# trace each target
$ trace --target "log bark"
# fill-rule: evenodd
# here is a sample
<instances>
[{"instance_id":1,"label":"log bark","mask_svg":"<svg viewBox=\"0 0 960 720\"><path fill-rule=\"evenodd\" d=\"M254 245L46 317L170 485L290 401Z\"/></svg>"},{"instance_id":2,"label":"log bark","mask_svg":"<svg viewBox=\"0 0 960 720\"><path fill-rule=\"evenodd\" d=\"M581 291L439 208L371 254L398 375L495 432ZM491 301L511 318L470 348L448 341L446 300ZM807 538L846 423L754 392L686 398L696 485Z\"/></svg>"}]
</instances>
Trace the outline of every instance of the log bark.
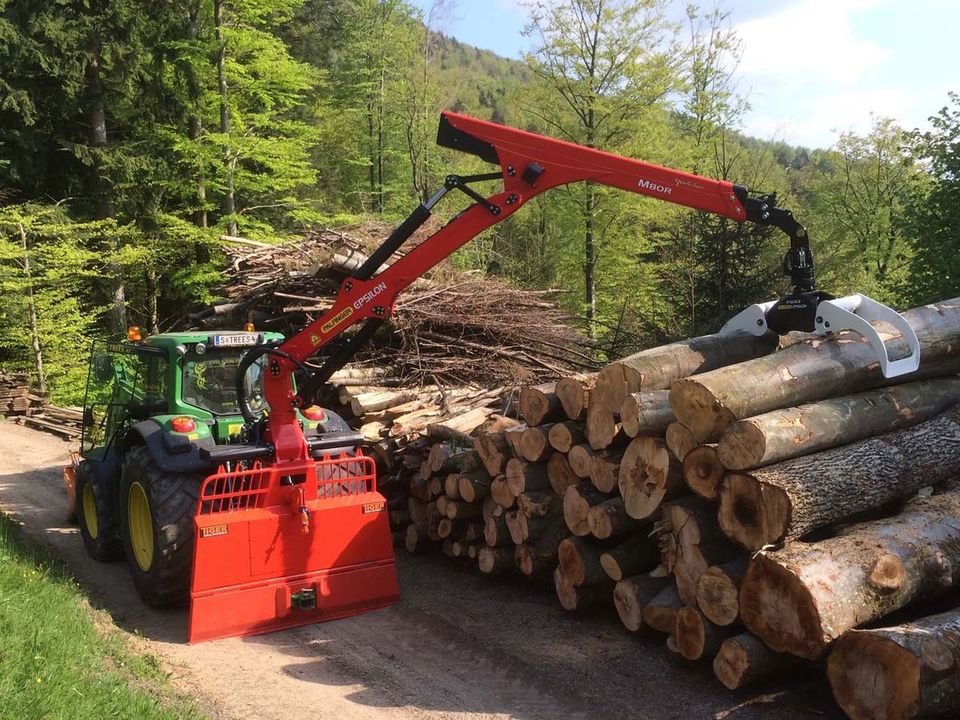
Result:
<instances>
[{"instance_id":1,"label":"log bark","mask_svg":"<svg viewBox=\"0 0 960 720\"><path fill-rule=\"evenodd\" d=\"M706 658L713 658L719 650L722 643L733 633L732 629L719 627L711 623L697 609L690 607L683 607L677 613L674 636L679 653L687 660L694 661Z\"/></svg>"},{"instance_id":2,"label":"log bark","mask_svg":"<svg viewBox=\"0 0 960 720\"><path fill-rule=\"evenodd\" d=\"M678 420L684 423L702 443L718 436L738 419L744 419L781 408L792 407L846 393L857 392L910 380L947 375L960 371L960 354L955 351L960 338L960 298L933 305L909 310L903 316L916 331L921 347L919 371L890 382L882 376L873 348L856 333L846 332L832 338L803 341L777 353L675 382L670 389L670 401ZM902 357L906 352L905 345L899 338L888 342L892 357Z\"/></svg>"},{"instance_id":3,"label":"log bark","mask_svg":"<svg viewBox=\"0 0 960 720\"><path fill-rule=\"evenodd\" d=\"M580 480L571 468L567 456L559 452L551 455L547 462L547 473L550 486L556 494L562 497L567 487L578 484Z\"/></svg>"},{"instance_id":4,"label":"log bark","mask_svg":"<svg viewBox=\"0 0 960 720\"><path fill-rule=\"evenodd\" d=\"M872 630L854 630L839 639L828 660L827 672L834 696L841 708L854 720L881 718L888 720L903 720L926 717L956 717L960 710L960 608L902 625Z\"/></svg>"},{"instance_id":5,"label":"log bark","mask_svg":"<svg viewBox=\"0 0 960 720\"><path fill-rule=\"evenodd\" d=\"M548 437L550 444L557 452L564 453L568 453L573 446L586 442L585 435L581 424L573 421L564 421L566 422L556 423L550 426Z\"/></svg>"},{"instance_id":6,"label":"log bark","mask_svg":"<svg viewBox=\"0 0 960 720\"><path fill-rule=\"evenodd\" d=\"M611 494L602 493L594 488L590 483L581 482L579 485L571 486L566 489L563 498L563 517L568 528L575 536L582 537L590 533L589 523L588 519L590 508L610 498Z\"/></svg>"},{"instance_id":7,"label":"log bark","mask_svg":"<svg viewBox=\"0 0 960 720\"><path fill-rule=\"evenodd\" d=\"M709 500L716 500L719 496L720 485L724 474L724 468L722 464L716 447L711 445L703 445L693 449L688 452L682 462L684 479L688 487L699 496Z\"/></svg>"},{"instance_id":8,"label":"log bark","mask_svg":"<svg viewBox=\"0 0 960 720\"><path fill-rule=\"evenodd\" d=\"M560 379L555 386L555 392L567 417L572 420L579 420L585 416L589 403L589 398L597 379L597 373L591 373Z\"/></svg>"},{"instance_id":9,"label":"log bark","mask_svg":"<svg viewBox=\"0 0 960 720\"><path fill-rule=\"evenodd\" d=\"M467 411L445 420L427 425L426 430L429 437L440 440L450 440L464 442L472 442L472 433L485 422L494 411L490 408L478 407Z\"/></svg>"},{"instance_id":10,"label":"log bark","mask_svg":"<svg viewBox=\"0 0 960 720\"><path fill-rule=\"evenodd\" d=\"M550 485L546 463L525 462L517 458L513 458L508 461L506 468L506 481L512 493L517 496L525 492L547 489Z\"/></svg>"},{"instance_id":11,"label":"log bark","mask_svg":"<svg viewBox=\"0 0 960 720\"><path fill-rule=\"evenodd\" d=\"M642 616L644 607L655 597L662 592L670 582L668 578L655 578L644 575L638 575L621 579L615 584L613 596L614 604L622 624L633 633L643 628Z\"/></svg>"},{"instance_id":12,"label":"log bark","mask_svg":"<svg viewBox=\"0 0 960 720\"><path fill-rule=\"evenodd\" d=\"M677 613L683 606L675 586L672 582L668 582L664 588L643 607L642 618L644 625L660 632L671 634L675 633Z\"/></svg>"},{"instance_id":13,"label":"log bark","mask_svg":"<svg viewBox=\"0 0 960 720\"><path fill-rule=\"evenodd\" d=\"M711 565L731 559L736 553L734 546L722 536L716 519L714 506L698 496L688 496L664 504L662 510L663 526L669 530L669 542L661 546L664 564L674 575L679 595L684 604L692 606L696 604L697 586L701 577Z\"/></svg>"},{"instance_id":14,"label":"log bark","mask_svg":"<svg viewBox=\"0 0 960 720\"><path fill-rule=\"evenodd\" d=\"M517 545L515 549L515 562L522 574L529 576L539 575L552 571L558 564L559 544L569 534L561 517L555 517L549 525L533 542Z\"/></svg>"},{"instance_id":15,"label":"log bark","mask_svg":"<svg viewBox=\"0 0 960 720\"><path fill-rule=\"evenodd\" d=\"M632 518L626 513L623 499L619 497L614 497L590 508L587 520L590 532L594 537L603 540L635 530L644 525L644 521L639 521Z\"/></svg>"},{"instance_id":16,"label":"log bark","mask_svg":"<svg viewBox=\"0 0 960 720\"><path fill-rule=\"evenodd\" d=\"M557 421L567 419L555 390L555 383L549 383L536 386L528 386L521 389L519 401L519 409L521 415L529 426L537 426L549 421Z\"/></svg>"},{"instance_id":17,"label":"log bark","mask_svg":"<svg viewBox=\"0 0 960 720\"><path fill-rule=\"evenodd\" d=\"M482 516L482 506L478 503L469 503L458 500L448 500L445 509L446 516L452 520L479 520Z\"/></svg>"},{"instance_id":18,"label":"log bark","mask_svg":"<svg viewBox=\"0 0 960 720\"><path fill-rule=\"evenodd\" d=\"M619 471L623 453L615 451L604 451L596 453L591 459L590 476L591 483L600 491L606 493L613 492L617 487Z\"/></svg>"},{"instance_id":19,"label":"log bark","mask_svg":"<svg viewBox=\"0 0 960 720\"><path fill-rule=\"evenodd\" d=\"M619 581L625 578L649 571L656 567L660 560L659 550L654 542L648 537L645 531L641 532L623 543L607 550L600 557L601 566L610 578L615 581Z\"/></svg>"},{"instance_id":20,"label":"log bark","mask_svg":"<svg viewBox=\"0 0 960 720\"><path fill-rule=\"evenodd\" d=\"M709 567L699 578L696 589L696 600L697 606L707 619L719 626L729 626L739 619L739 590L748 562L746 557L742 556L722 565Z\"/></svg>"},{"instance_id":21,"label":"log bark","mask_svg":"<svg viewBox=\"0 0 960 720\"><path fill-rule=\"evenodd\" d=\"M682 469L679 463L666 447L663 440L641 436L633 440L627 448L622 459L618 479L619 490L624 500L627 513L632 517L638 519L646 519L654 513L663 501L682 494L685 488L682 477Z\"/></svg>"},{"instance_id":22,"label":"log bark","mask_svg":"<svg viewBox=\"0 0 960 720\"><path fill-rule=\"evenodd\" d=\"M657 391L631 393L625 398L619 409L619 415L624 433L631 439L640 435L663 436L668 426L676 420L669 402L667 389Z\"/></svg>"},{"instance_id":23,"label":"log bark","mask_svg":"<svg viewBox=\"0 0 960 720\"><path fill-rule=\"evenodd\" d=\"M558 554L559 564L566 577L574 586L608 584L610 580L600 563L600 557L604 549L580 537L569 537L560 542Z\"/></svg>"},{"instance_id":24,"label":"log bark","mask_svg":"<svg viewBox=\"0 0 960 720\"><path fill-rule=\"evenodd\" d=\"M520 450L520 455L529 462L538 462L543 461L554 452L548 438L548 434L552 426L549 424L544 426L529 427L522 433L519 444Z\"/></svg>"},{"instance_id":25,"label":"log bark","mask_svg":"<svg viewBox=\"0 0 960 720\"><path fill-rule=\"evenodd\" d=\"M679 422L672 422L666 429L665 434L665 438L668 449L682 462L688 453L699 445L696 439L687 427Z\"/></svg>"},{"instance_id":26,"label":"log bark","mask_svg":"<svg viewBox=\"0 0 960 720\"><path fill-rule=\"evenodd\" d=\"M612 412L617 412L628 394L668 389L675 380L765 355L776 349L778 345L778 338L772 334L760 337L749 335L725 335L714 334L695 338L672 344L649 349L622 359L603 368L598 375L595 387L591 397L592 403L602 404Z\"/></svg>"},{"instance_id":27,"label":"log bark","mask_svg":"<svg viewBox=\"0 0 960 720\"><path fill-rule=\"evenodd\" d=\"M791 656L775 652L767 647L764 643L750 633L743 633L734 637L728 638L722 643L713 661L713 669L716 676L724 686L732 691L747 686L756 681L771 677L787 669L796 662Z\"/></svg>"},{"instance_id":28,"label":"log bark","mask_svg":"<svg viewBox=\"0 0 960 720\"><path fill-rule=\"evenodd\" d=\"M588 443L594 450L601 450L617 444L626 437L618 420L618 416L601 405L591 405L586 417L585 432Z\"/></svg>"},{"instance_id":29,"label":"log bark","mask_svg":"<svg viewBox=\"0 0 960 720\"><path fill-rule=\"evenodd\" d=\"M725 478L721 489L719 519L725 533L748 550L754 551L785 539L797 538L815 529L835 523L856 513L878 507L891 500L910 496L922 487L946 480L960 473L960 405L937 417L913 427L839 448L790 460L745 474L731 474Z\"/></svg>"},{"instance_id":30,"label":"log bark","mask_svg":"<svg viewBox=\"0 0 960 720\"><path fill-rule=\"evenodd\" d=\"M481 547L477 552L478 567L481 572L488 574L494 574L508 571L515 568L514 556L515 554L513 547Z\"/></svg>"},{"instance_id":31,"label":"log bark","mask_svg":"<svg viewBox=\"0 0 960 720\"><path fill-rule=\"evenodd\" d=\"M517 507L519 511L529 518L538 517L560 513L562 510L562 498L548 488L547 490L538 491L531 491L523 493L517 497Z\"/></svg>"},{"instance_id":32,"label":"log bark","mask_svg":"<svg viewBox=\"0 0 960 720\"><path fill-rule=\"evenodd\" d=\"M758 555L752 560L743 581L740 595L741 617L747 628L773 649L812 659L818 658L829 643L856 626L884 616L921 597L931 597L960 583L960 492L954 491L912 501L900 516L849 527L841 536L815 543L794 543L776 552Z\"/></svg>"},{"instance_id":33,"label":"log bark","mask_svg":"<svg viewBox=\"0 0 960 720\"><path fill-rule=\"evenodd\" d=\"M913 382L774 411L734 423L722 436L718 445L719 459L727 469L740 470L763 466L912 426L936 416L960 401L960 378L949 377L939 379Z\"/></svg>"}]
</instances>

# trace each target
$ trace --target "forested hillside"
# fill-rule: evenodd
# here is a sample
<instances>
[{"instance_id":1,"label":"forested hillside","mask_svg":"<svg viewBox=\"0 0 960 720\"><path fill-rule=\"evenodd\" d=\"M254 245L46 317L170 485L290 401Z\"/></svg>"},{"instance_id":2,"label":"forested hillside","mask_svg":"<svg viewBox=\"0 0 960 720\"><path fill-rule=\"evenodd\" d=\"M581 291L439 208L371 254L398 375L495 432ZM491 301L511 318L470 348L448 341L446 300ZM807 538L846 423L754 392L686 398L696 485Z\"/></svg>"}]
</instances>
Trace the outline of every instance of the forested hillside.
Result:
<instances>
[{"instance_id":1,"label":"forested hillside","mask_svg":"<svg viewBox=\"0 0 960 720\"><path fill-rule=\"evenodd\" d=\"M442 150L434 144L439 111L448 108L645 160L777 193L810 230L822 287L838 294L856 290L901 307L957 294L960 268L954 249L960 228L960 99L951 94L929 133L914 131L879 117L868 136L844 135L833 149L805 149L745 136L737 130L748 101L735 93L739 41L722 11L692 6L686 23L672 26L663 14L668 0L571 0L536 7L528 30L535 49L524 60L506 60L437 33L439 11L425 15L400 0L185 0L147 4L128 0L0 1L0 368L31 369L36 383L65 403L79 400L87 345L93 337L117 337L131 323L152 331L185 327L189 312L216 299L224 234L269 242L370 217L397 221L440 186L446 173L488 171L477 159ZM786 287L779 271L785 236L596 186L576 186L546 194L460 252L453 262L530 287L559 287L602 358L661 341L714 330L745 305L771 298ZM464 207L459 199L439 209L446 218Z\"/></svg>"}]
</instances>

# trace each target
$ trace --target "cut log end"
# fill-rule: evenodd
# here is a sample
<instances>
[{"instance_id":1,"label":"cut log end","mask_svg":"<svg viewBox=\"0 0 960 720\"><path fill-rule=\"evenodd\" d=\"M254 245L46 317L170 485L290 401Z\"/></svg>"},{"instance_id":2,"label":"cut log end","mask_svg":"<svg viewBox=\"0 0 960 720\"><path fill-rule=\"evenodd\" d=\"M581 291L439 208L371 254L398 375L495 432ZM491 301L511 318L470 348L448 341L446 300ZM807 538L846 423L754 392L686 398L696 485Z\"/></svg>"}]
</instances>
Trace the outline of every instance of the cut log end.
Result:
<instances>
[{"instance_id":1,"label":"cut log end","mask_svg":"<svg viewBox=\"0 0 960 720\"><path fill-rule=\"evenodd\" d=\"M679 379L671 386L669 398L677 419L687 427L699 443L715 441L737 419L732 412L716 399L713 393L694 379Z\"/></svg>"},{"instance_id":2,"label":"cut log end","mask_svg":"<svg viewBox=\"0 0 960 720\"><path fill-rule=\"evenodd\" d=\"M750 562L740 593L740 616L747 628L766 643L771 649L814 660L820 656L827 644L821 629L821 621L815 602L808 589L797 576L779 564L760 554Z\"/></svg>"},{"instance_id":3,"label":"cut log end","mask_svg":"<svg viewBox=\"0 0 960 720\"><path fill-rule=\"evenodd\" d=\"M921 695L921 662L910 652L891 639L867 633L851 633L837 644L828 661L828 676L834 696L841 708L854 720L872 720L877 717L889 720L904 720L918 716L923 702Z\"/></svg>"},{"instance_id":4,"label":"cut log end","mask_svg":"<svg viewBox=\"0 0 960 720\"><path fill-rule=\"evenodd\" d=\"M758 466L763 462L766 446L766 437L762 430L749 420L735 422L725 433L718 444L718 455L723 466L732 470L740 470Z\"/></svg>"},{"instance_id":5,"label":"cut log end","mask_svg":"<svg viewBox=\"0 0 960 720\"><path fill-rule=\"evenodd\" d=\"M692 491L707 499L714 500L719 496L719 487L724 472L724 468L721 462L716 448L705 444L688 452L683 461L683 470L685 481Z\"/></svg>"},{"instance_id":6,"label":"cut log end","mask_svg":"<svg viewBox=\"0 0 960 720\"><path fill-rule=\"evenodd\" d=\"M791 508L789 498L783 490L775 486L760 482L746 474L729 474L724 478L720 491L720 506L718 515L720 526L726 535L749 551L756 551L778 542L786 536L790 523Z\"/></svg>"}]
</instances>

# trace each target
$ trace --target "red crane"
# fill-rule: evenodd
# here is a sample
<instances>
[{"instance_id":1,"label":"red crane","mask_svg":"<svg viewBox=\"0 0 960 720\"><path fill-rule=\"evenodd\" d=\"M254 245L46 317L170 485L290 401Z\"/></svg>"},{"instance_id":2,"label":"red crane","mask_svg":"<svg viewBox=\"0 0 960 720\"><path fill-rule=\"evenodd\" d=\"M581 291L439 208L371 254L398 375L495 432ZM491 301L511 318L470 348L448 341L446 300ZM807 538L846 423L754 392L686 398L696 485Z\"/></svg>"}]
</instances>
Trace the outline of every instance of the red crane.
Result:
<instances>
[{"instance_id":1,"label":"red crane","mask_svg":"<svg viewBox=\"0 0 960 720\"><path fill-rule=\"evenodd\" d=\"M655 165L446 111L441 117L437 143L500 166L497 172L471 176L447 175L443 187L415 210L341 287L331 310L284 343L258 345L246 354L237 373L243 384L247 368L266 354L262 391L271 411L265 418L254 415L246 400L250 388L238 388L251 444L218 448L210 453L226 469L204 480L197 507L190 636L192 641L227 635L256 633L350 615L390 604L399 597L384 499L377 491L372 462L360 454L326 454L357 437L306 438L294 411L305 406L304 396L342 367L391 315L397 295L431 268L486 229L512 215L530 199L554 187L589 180L735 220L779 227L791 241L782 265L794 288L785 298L747 308L725 325L721 332L784 333L795 330L825 334L851 328L869 339L888 378L917 369L920 349L913 331L897 312L859 294L837 299L816 288L813 259L806 232L790 211L777 206L775 194L755 195L742 186ZM465 194L474 202L407 254L378 274L377 270L429 218L435 205L452 190ZM881 338L869 321L882 320L896 327L912 346L911 356L891 362ZM304 362L360 321L364 325L315 371ZM487 197L475 191L473 182L502 180L503 189ZM304 373L297 392L291 379L298 370Z\"/></svg>"}]
</instances>

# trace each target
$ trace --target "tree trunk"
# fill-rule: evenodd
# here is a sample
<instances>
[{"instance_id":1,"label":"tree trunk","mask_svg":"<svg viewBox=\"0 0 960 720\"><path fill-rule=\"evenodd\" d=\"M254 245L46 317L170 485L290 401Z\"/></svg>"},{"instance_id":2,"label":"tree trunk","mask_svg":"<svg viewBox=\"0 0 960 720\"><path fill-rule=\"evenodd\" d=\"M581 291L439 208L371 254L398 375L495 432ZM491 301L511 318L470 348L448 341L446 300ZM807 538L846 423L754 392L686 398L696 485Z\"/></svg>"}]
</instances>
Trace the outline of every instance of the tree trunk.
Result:
<instances>
[{"instance_id":1,"label":"tree trunk","mask_svg":"<svg viewBox=\"0 0 960 720\"><path fill-rule=\"evenodd\" d=\"M693 449L686 454L682 464L684 478L688 487L699 496L709 500L716 500L719 496L720 484L724 474L724 467L721 463L716 446L704 445Z\"/></svg>"},{"instance_id":2,"label":"tree trunk","mask_svg":"<svg viewBox=\"0 0 960 720\"><path fill-rule=\"evenodd\" d=\"M608 584L610 580L600 563L600 557L604 549L581 537L569 537L560 542L558 557L560 566L566 577L574 586Z\"/></svg>"},{"instance_id":3,"label":"tree trunk","mask_svg":"<svg viewBox=\"0 0 960 720\"><path fill-rule=\"evenodd\" d=\"M721 645L734 631L728 628L722 628L712 624L696 609L690 607L684 607L678 611L674 636L679 653L686 659L692 661L714 657L719 650Z\"/></svg>"},{"instance_id":4,"label":"tree trunk","mask_svg":"<svg viewBox=\"0 0 960 720\"><path fill-rule=\"evenodd\" d=\"M574 474L583 479L589 478L593 461L593 457L599 453L594 450L587 444L581 444L573 446L567 456L570 467Z\"/></svg>"},{"instance_id":5,"label":"tree trunk","mask_svg":"<svg viewBox=\"0 0 960 720\"><path fill-rule=\"evenodd\" d=\"M619 497L614 497L590 508L588 515L588 526L592 535L597 538L603 540L635 530L644 523L628 516L625 510L623 498Z\"/></svg>"},{"instance_id":6,"label":"tree trunk","mask_svg":"<svg viewBox=\"0 0 960 720\"><path fill-rule=\"evenodd\" d=\"M644 625L660 632L671 634L675 633L677 613L683 606L674 583L668 582L664 588L643 607L642 618Z\"/></svg>"},{"instance_id":7,"label":"tree trunk","mask_svg":"<svg viewBox=\"0 0 960 720\"><path fill-rule=\"evenodd\" d=\"M494 547L512 546L513 544L506 522L506 517L502 515L497 517L487 517L484 524L484 540L489 547ZM514 552L511 547L511 553Z\"/></svg>"},{"instance_id":8,"label":"tree trunk","mask_svg":"<svg viewBox=\"0 0 960 720\"><path fill-rule=\"evenodd\" d=\"M844 711L854 720L903 720L926 717L955 717L960 707L960 608L902 625L872 630L853 630L839 639L828 660L827 672L835 699Z\"/></svg>"},{"instance_id":9,"label":"tree trunk","mask_svg":"<svg viewBox=\"0 0 960 720\"><path fill-rule=\"evenodd\" d=\"M667 449L663 440L641 436L633 440L627 448L621 461L618 482L621 495L624 499L627 513L632 517L638 519L645 519L653 515L663 501L680 495L685 491L680 464Z\"/></svg>"},{"instance_id":10,"label":"tree trunk","mask_svg":"<svg viewBox=\"0 0 960 720\"><path fill-rule=\"evenodd\" d=\"M670 582L668 578L654 578L644 575L635 575L618 581L614 587L613 600L619 617L623 625L633 633L643 628L643 608L666 587Z\"/></svg>"},{"instance_id":11,"label":"tree trunk","mask_svg":"<svg viewBox=\"0 0 960 720\"><path fill-rule=\"evenodd\" d=\"M203 133L203 122L199 112L199 108L201 100L201 89L192 65L188 61L187 65L190 111L188 118L188 137L193 143L198 143ZM196 200L197 206L193 215L194 225L205 229L208 225L206 206L206 192L205 179L201 168L196 181ZM187 39L192 43L198 43L200 39L200 2L190 4L188 11ZM206 244L198 241L195 245L195 256L198 264L203 264L210 261L210 253Z\"/></svg>"},{"instance_id":12,"label":"tree trunk","mask_svg":"<svg viewBox=\"0 0 960 720\"><path fill-rule=\"evenodd\" d=\"M682 462L690 451L699 446L699 443L687 427L679 422L672 422L666 429L665 434L665 438L668 449Z\"/></svg>"},{"instance_id":13,"label":"tree trunk","mask_svg":"<svg viewBox=\"0 0 960 720\"><path fill-rule=\"evenodd\" d=\"M555 383L549 383L536 386L526 386L521 389L519 401L519 409L521 415L529 426L536 426L565 419L565 415L559 400L555 392Z\"/></svg>"},{"instance_id":14,"label":"tree trunk","mask_svg":"<svg viewBox=\"0 0 960 720\"><path fill-rule=\"evenodd\" d=\"M34 360L34 367L37 377L38 389L42 394L47 391L42 349L40 342L40 334L37 309L34 294L34 288L27 232L22 223L17 223L20 237L23 262L24 276L27 288L28 320L30 326L31 344Z\"/></svg>"},{"instance_id":15,"label":"tree trunk","mask_svg":"<svg viewBox=\"0 0 960 720\"><path fill-rule=\"evenodd\" d=\"M696 599L697 605L706 618L716 625L725 626L733 624L739 617L739 592L742 579L747 567L748 560L744 555L722 565L709 567L699 578L696 589Z\"/></svg>"},{"instance_id":16,"label":"tree trunk","mask_svg":"<svg viewBox=\"0 0 960 720\"><path fill-rule=\"evenodd\" d=\"M490 488L492 480L486 472L482 468L469 473L454 475L457 479L458 489L458 494L467 502L472 503L481 501L490 494Z\"/></svg>"},{"instance_id":17,"label":"tree trunk","mask_svg":"<svg viewBox=\"0 0 960 720\"><path fill-rule=\"evenodd\" d=\"M900 516L849 527L843 535L816 543L795 543L775 552L754 557L741 584L741 617L747 628L773 649L812 659L818 658L829 643L856 626L882 617L920 598L933 596L960 583L960 490L913 500Z\"/></svg>"},{"instance_id":18,"label":"tree trunk","mask_svg":"<svg viewBox=\"0 0 960 720\"><path fill-rule=\"evenodd\" d=\"M548 440L548 434L553 425L548 425L550 424L536 427L527 427L522 434L519 443L520 453L523 458L531 462L538 462L546 460L554 451Z\"/></svg>"},{"instance_id":19,"label":"tree trunk","mask_svg":"<svg viewBox=\"0 0 960 720\"><path fill-rule=\"evenodd\" d=\"M591 373L560 379L555 386L555 392L566 415L571 420L579 420L585 417L589 403L590 394L596 382L597 373Z\"/></svg>"},{"instance_id":20,"label":"tree trunk","mask_svg":"<svg viewBox=\"0 0 960 720\"><path fill-rule=\"evenodd\" d=\"M481 572L488 574L494 574L509 571L516 567L514 558L515 552L513 547L483 547L479 549L477 557L478 561L478 567Z\"/></svg>"},{"instance_id":21,"label":"tree trunk","mask_svg":"<svg viewBox=\"0 0 960 720\"><path fill-rule=\"evenodd\" d=\"M763 466L908 427L933 417L960 401L960 379L953 376L939 379L913 382L770 412L734 423L722 436L717 449L723 466L733 471Z\"/></svg>"},{"instance_id":22,"label":"tree trunk","mask_svg":"<svg viewBox=\"0 0 960 720\"><path fill-rule=\"evenodd\" d=\"M583 537L590 533L588 518L590 508L610 498L612 494L598 492L590 483L582 482L580 484L568 487L563 497L563 516L569 530L576 536Z\"/></svg>"},{"instance_id":23,"label":"tree trunk","mask_svg":"<svg viewBox=\"0 0 960 720\"><path fill-rule=\"evenodd\" d=\"M228 97L228 86L225 67L226 53L226 41L223 29L224 25L223 12L223 0L214 0L214 18L218 47L216 63L220 109L220 131L224 137L224 167L225 171L224 194L222 205L222 212L228 219L227 234L236 236L238 231L235 215L234 186L234 159L230 145L231 119Z\"/></svg>"},{"instance_id":24,"label":"tree trunk","mask_svg":"<svg viewBox=\"0 0 960 720\"><path fill-rule=\"evenodd\" d=\"M627 577L650 571L657 566L660 560L660 554L657 545L649 538L647 530L641 530L640 533L627 540L621 544L607 550L600 557L601 566L612 580L619 581Z\"/></svg>"},{"instance_id":25,"label":"tree trunk","mask_svg":"<svg viewBox=\"0 0 960 720\"><path fill-rule=\"evenodd\" d=\"M581 424L571 421L566 421L551 425L548 434L548 440L555 451L562 453L568 453L575 445L584 443L586 441Z\"/></svg>"},{"instance_id":26,"label":"tree trunk","mask_svg":"<svg viewBox=\"0 0 960 720\"><path fill-rule=\"evenodd\" d=\"M601 404L611 412L618 412L627 396L632 393L669 389L675 380L748 360L773 352L778 346L777 336L772 333L761 337L738 335L708 335L649 349L614 362L600 371L591 398L591 404Z\"/></svg>"},{"instance_id":27,"label":"tree trunk","mask_svg":"<svg viewBox=\"0 0 960 720\"><path fill-rule=\"evenodd\" d=\"M493 433L487 433L477 436L474 440L474 448L488 473L493 478L503 473L511 456L510 448L503 431Z\"/></svg>"},{"instance_id":28,"label":"tree trunk","mask_svg":"<svg viewBox=\"0 0 960 720\"><path fill-rule=\"evenodd\" d=\"M582 586L576 586L566 577L561 568L557 567L554 571L554 580L556 593L561 606L568 611L574 611L593 606L608 604L611 598L612 583L608 581L600 585Z\"/></svg>"},{"instance_id":29,"label":"tree trunk","mask_svg":"<svg viewBox=\"0 0 960 720\"><path fill-rule=\"evenodd\" d=\"M922 487L935 484L960 473L960 405L948 412L914 427L816 454L793 459L745 474L728 474L721 489L719 519L725 533L748 550L755 551L783 540L801 537L812 530L832 524L859 512L876 508L891 500L908 497Z\"/></svg>"},{"instance_id":30,"label":"tree trunk","mask_svg":"<svg viewBox=\"0 0 960 720\"><path fill-rule=\"evenodd\" d=\"M540 575L557 567L559 544L569 534L561 517L556 516L533 542L517 545L515 552L515 561L522 574L529 576Z\"/></svg>"},{"instance_id":31,"label":"tree trunk","mask_svg":"<svg viewBox=\"0 0 960 720\"><path fill-rule=\"evenodd\" d=\"M623 456L622 452L602 452L595 455L591 458L590 477L591 483L600 491L606 493L613 492L617 487L619 469Z\"/></svg>"},{"instance_id":32,"label":"tree trunk","mask_svg":"<svg viewBox=\"0 0 960 720\"><path fill-rule=\"evenodd\" d=\"M508 462L506 468L506 481L512 493L516 496L528 491L546 489L550 487L546 464L542 463L529 463L517 458L511 458Z\"/></svg>"},{"instance_id":33,"label":"tree trunk","mask_svg":"<svg viewBox=\"0 0 960 720\"><path fill-rule=\"evenodd\" d=\"M669 404L667 389L658 391L632 393L625 398L619 410L623 431L629 438L634 438L640 435L655 436L663 436L668 426L676 420Z\"/></svg>"},{"instance_id":34,"label":"tree trunk","mask_svg":"<svg viewBox=\"0 0 960 720\"><path fill-rule=\"evenodd\" d=\"M547 462L547 473L550 486L557 495L562 497L569 486L579 484L579 479L571 468L566 456L562 453L558 452L551 455Z\"/></svg>"},{"instance_id":35,"label":"tree trunk","mask_svg":"<svg viewBox=\"0 0 960 720\"><path fill-rule=\"evenodd\" d=\"M587 412L585 431L589 445L597 451L617 444L619 440L626 437L622 430L621 424L617 420L617 416L602 405L591 405Z\"/></svg>"},{"instance_id":36,"label":"tree trunk","mask_svg":"<svg viewBox=\"0 0 960 720\"><path fill-rule=\"evenodd\" d=\"M724 640L713 661L713 669L716 676L724 686L731 690L742 688L756 681L770 677L788 668L796 662L791 656L775 652L767 647L764 643L750 633L744 633Z\"/></svg>"},{"instance_id":37,"label":"tree trunk","mask_svg":"<svg viewBox=\"0 0 960 720\"><path fill-rule=\"evenodd\" d=\"M781 408L792 407L845 393L857 392L892 383L882 376L873 348L856 333L848 332L835 337L798 343L777 353L674 382L670 390L670 401L678 420L684 423L702 443L717 438L735 421ZM919 370L894 382L946 375L960 371L960 354L955 351L960 338L960 298L908 311L903 315L917 333L921 349ZM906 355L905 343L896 339L887 343L893 358Z\"/></svg>"},{"instance_id":38,"label":"tree trunk","mask_svg":"<svg viewBox=\"0 0 960 720\"><path fill-rule=\"evenodd\" d=\"M594 215L596 207L596 196L593 183L587 180L584 207L585 253L583 269L584 273L586 313L589 337L594 338L596 334L596 328L594 324L596 317L596 297L595 280L596 252L594 238Z\"/></svg>"}]
</instances>

